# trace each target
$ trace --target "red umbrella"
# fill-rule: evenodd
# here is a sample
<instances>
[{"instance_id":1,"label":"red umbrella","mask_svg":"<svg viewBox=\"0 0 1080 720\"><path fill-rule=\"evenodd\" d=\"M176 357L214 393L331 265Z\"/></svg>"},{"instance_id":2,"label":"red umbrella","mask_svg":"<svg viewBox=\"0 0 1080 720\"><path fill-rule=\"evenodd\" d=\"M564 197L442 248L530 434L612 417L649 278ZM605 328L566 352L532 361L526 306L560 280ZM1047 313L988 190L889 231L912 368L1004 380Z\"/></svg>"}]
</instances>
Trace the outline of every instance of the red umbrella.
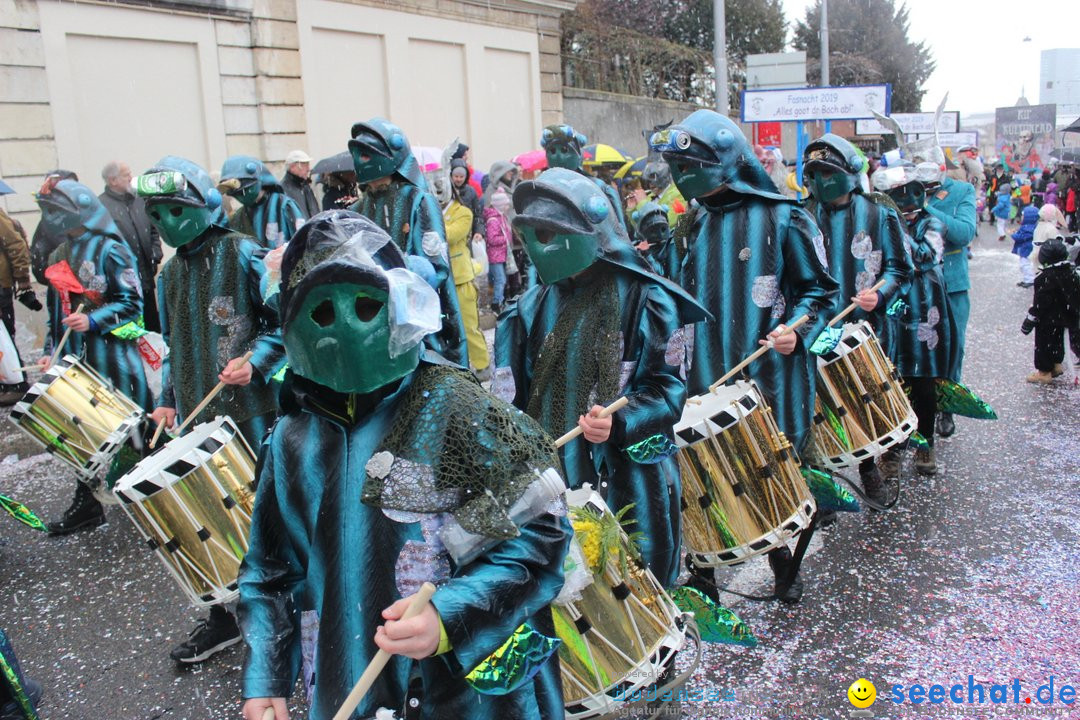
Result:
<instances>
[{"instance_id":1,"label":"red umbrella","mask_svg":"<svg viewBox=\"0 0 1080 720\"><path fill-rule=\"evenodd\" d=\"M520 166L523 171L539 171L547 168L547 163L546 152L542 149L523 153L513 158L512 162Z\"/></svg>"}]
</instances>

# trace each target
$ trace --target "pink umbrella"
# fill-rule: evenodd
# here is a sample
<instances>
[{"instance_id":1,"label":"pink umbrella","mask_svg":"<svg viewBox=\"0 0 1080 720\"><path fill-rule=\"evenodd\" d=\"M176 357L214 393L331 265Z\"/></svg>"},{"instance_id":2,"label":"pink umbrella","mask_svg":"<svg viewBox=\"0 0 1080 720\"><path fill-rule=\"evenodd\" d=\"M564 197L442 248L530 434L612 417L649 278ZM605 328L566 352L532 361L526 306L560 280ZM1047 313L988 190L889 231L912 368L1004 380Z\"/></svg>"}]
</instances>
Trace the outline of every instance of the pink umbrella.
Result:
<instances>
[{"instance_id":1,"label":"pink umbrella","mask_svg":"<svg viewBox=\"0 0 1080 720\"><path fill-rule=\"evenodd\" d=\"M539 171L547 168L546 152L542 149L523 153L513 158L513 162L521 167L523 171Z\"/></svg>"},{"instance_id":2,"label":"pink umbrella","mask_svg":"<svg viewBox=\"0 0 1080 720\"><path fill-rule=\"evenodd\" d=\"M438 169L441 164L442 154L442 150L438 148L427 146L412 146L412 152L418 163L422 171L426 172Z\"/></svg>"}]
</instances>

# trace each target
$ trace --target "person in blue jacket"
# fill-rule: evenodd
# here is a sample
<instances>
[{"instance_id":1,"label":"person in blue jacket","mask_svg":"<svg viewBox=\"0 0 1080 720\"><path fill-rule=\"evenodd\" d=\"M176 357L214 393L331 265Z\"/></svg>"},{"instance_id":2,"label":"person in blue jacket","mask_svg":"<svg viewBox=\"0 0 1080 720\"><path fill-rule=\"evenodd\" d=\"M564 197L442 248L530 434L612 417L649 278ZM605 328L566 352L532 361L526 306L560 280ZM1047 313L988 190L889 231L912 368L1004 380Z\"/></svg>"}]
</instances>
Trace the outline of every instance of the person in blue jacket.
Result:
<instances>
[{"instance_id":1,"label":"person in blue jacket","mask_svg":"<svg viewBox=\"0 0 1080 720\"><path fill-rule=\"evenodd\" d=\"M301 672L309 695L309 720L330 720L379 649L393 655L352 717L372 718L380 708L429 720L555 720L565 717L550 602L558 596L571 531L564 502L557 493L526 513L516 510L537 487L562 486L554 443L530 417L484 391L467 371L424 349L421 339L439 325L440 301L427 281L406 268L406 256L374 222L351 211L326 211L305 224L284 253L281 270L280 313L289 365L282 394L283 414L262 448L248 550L239 573L240 621L248 648L242 678L244 720L261 720L269 707L279 720L289 717L286 703ZM408 601L425 581L437 586L432 601L413 619L401 620ZM453 528L477 540L474 551L454 554Z\"/></svg>"},{"instance_id":2,"label":"person in blue jacket","mask_svg":"<svg viewBox=\"0 0 1080 720\"><path fill-rule=\"evenodd\" d=\"M363 198L350 208L367 217L381 227L406 254L428 261L434 269L434 281L442 306L442 328L425 340L431 348L447 359L464 367L469 367L465 330L449 259L443 215L437 199L431 192L403 131L385 119L377 118L353 124L348 145L353 158L357 179L363 190Z\"/></svg>"},{"instance_id":3,"label":"person in blue jacket","mask_svg":"<svg viewBox=\"0 0 1080 720\"><path fill-rule=\"evenodd\" d=\"M1006 183L1001 185L998 189L998 193L996 201L991 211L995 219L999 242L1004 242L1006 238L1007 228L1007 224L1011 216L1012 201L1011 196L1011 189L1010 185Z\"/></svg>"},{"instance_id":4,"label":"person in blue jacket","mask_svg":"<svg viewBox=\"0 0 1080 720\"><path fill-rule=\"evenodd\" d=\"M115 389L148 412L152 409L153 401L136 341L144 334L142 288L135 257L108 212L90 188L73 180L47 180L35 197L43 215L41 222L55 234L66 236L66 240L50 254L44 274L49 283L47 298L50 339L62 356L70 354L79 357L114 385ZM103 509L86 483L77 480L74 499L61 519L48 523L50 533L59 535L99 526L105 522ZM43 356L37 364L42 371L49 369L50 356ZM68 327L72 330L63 347L58 346Z\"/></svg>"},{"instance_id":5,"label":"person in blue jacket","mask_svg":"<svg viewBox=\"0 0 1080 720\"><path fill-rule=\"evenodd\" d=\"M229 218L229 227L236 232L254 238L262 248L273 249L287 243L305 218L302 210L286 193L279 181L266 169L262 162L250 156L237 155L227 158L222 167L218 190L236 199L240 205Z\"/></svg>"},{"instance_id":6,"label":"person in blue jacket","mask_svg":"<svg viewBox=\"0 0 1080 720\"><path fill-rule=\"evenodd\" d=\"M710 110L698 110L677 124L651 135L651 149L662 152L683 197L697 202L692 215L679 221L687 233L687 254L683 261L680 285L716 318L695 323L687 388L691 395L706 393L710 385L766 342L774 348L748 367L746 372L758 384L773 410L778 425L799 452L808 440L813 413L816 370L809 349L835 310L839 286L828 274L823 238L812 217L795 202L782 195L765 172L739 127L730 119ZM784 547L770 553L777 597L786 603L799 601L803 584L793 569L791 553ZM784 333L786 325L805 314L810 320L794 333Z\"/></svg>"},{"instance_id":7,"label":"person in blue jacket","mask_svg":"<svg viewBox=\"0 0 1080 720\"><path fill-rule=\"evenodd\" d=\"M1013 244L1012 253L1018 256L1021 278L1017 285L1022 288L1031 288L1034 284L1034 270L1029 259L1034 246L1033 242L1035 229L1038 223L1038 210L1032 204L1022 209L1020 226L1012 235Z\"/></svg>"}]
</instances>

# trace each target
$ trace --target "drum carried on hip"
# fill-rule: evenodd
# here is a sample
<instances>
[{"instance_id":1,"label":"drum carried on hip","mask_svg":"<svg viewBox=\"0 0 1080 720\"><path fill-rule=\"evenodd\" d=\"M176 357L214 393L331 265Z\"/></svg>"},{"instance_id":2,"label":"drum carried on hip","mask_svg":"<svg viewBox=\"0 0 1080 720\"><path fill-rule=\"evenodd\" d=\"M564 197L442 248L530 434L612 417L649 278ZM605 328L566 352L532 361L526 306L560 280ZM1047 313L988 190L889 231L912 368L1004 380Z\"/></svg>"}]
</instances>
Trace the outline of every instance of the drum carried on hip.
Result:
<instances>
[{"instance_id":1,"label":"drum carried on hip","mask_svg":"<svg viewBox=\"0 0 1080 720\"><path fill-rule=\"evenodd\" d=\"M650 688L651 699L657 699L665 690L683 684L696 667L696 660L680 676L671 678L675 653L684 647L688 635L696 640L699 660L701 649L693 619L678 609L651 572L642 565L634 545L600 495L587 485L566 495L575 532L566 564L566 585L551 607L557 636L562 640L559 653L567 719L576 720L609 716L642 701L643 688ZM671 679L660 688L662 677Z\"/></svg>"},{"instance_id":2,"label":"drum carried on hip","mask_svg":"<svg viewBox=\"0 0 1080 720\"><path fill-rule=\"evenodd\" d=\"M865 460L881 456L890 447L907 439L917 429L917 418L903 389L897 371L883 351L875 333L867 322L844 324L842 338L834 349L820 356L817 362L818 382L809 454L816 465L836 469L854 466Z\"/></svg>"},{"instance_id":3,"label":"drum carried on hip","mask_svg":"<svg viewBox=\"0 0 1080 720\"><path fill-rule=\"evenodd\" d=\"M218 417L214 421L197 425L191 432L171 441L143 460L117 482L115 491L128 515L194 604L204 607L230 601L238 595L237 578L241 561L247 550L254 496L255 455L230 417Z\"/></svg>"},{"instance_id":4,"label":"drum carried on hip","mask_svg":"<svg viewBox=\"0 0 1080 720\"><path fill-rule=\"evenodd\" d=\"M51 367L12 410L10 418L20 428L58 458L74 468L82 479L91 483L108 470L113 459L129 439L136 435L146 416L145 412L131 400L113 388L112 384L75 356L67 355Z\"/></svg>"},{"instance_id":5,"label":"drum carried on hip","mask_svg":"<svg viewBox=\"0 0 1080 720\"><path fill-rule=\"evenodd\" d=\"M738 381L701 396L690 398L674 431L682 479L683 539L693 563L700 567L717 567L739 563L777 547L808 527L817 506L800 471L795 450L778 427L758 387L753 381Z\"/></svg>"}]
</instances>

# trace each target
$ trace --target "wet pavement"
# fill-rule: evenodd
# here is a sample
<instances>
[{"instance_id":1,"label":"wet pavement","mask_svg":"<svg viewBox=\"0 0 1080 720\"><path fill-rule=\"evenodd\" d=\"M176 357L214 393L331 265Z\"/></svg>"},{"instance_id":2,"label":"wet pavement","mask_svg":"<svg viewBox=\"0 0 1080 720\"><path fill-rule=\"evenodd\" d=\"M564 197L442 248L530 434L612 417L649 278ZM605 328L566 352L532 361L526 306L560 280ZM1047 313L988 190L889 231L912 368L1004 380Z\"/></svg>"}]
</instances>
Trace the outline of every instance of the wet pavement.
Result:
<instances>
[{"instance_id":1,"label":"wet pavement","mask_svg":"<svg viewBox=\"0 0 1080 720\"><path fill-rule=\"evenodd\" d=\"M983 225L972 263L973 311L968 333L966 380L999 412L996 423L958 418L956 437L938 441L939 474L932 478L913 477L909 458L900 504L888 514L843 514L835 526L817 534L804 565L805 600L793 607L723 596L760 639L757 649L708 646L682 707L685 718L846 718L853 708L846 698L847 686L862 676L876 685L879 699L871 709L877 718L1080 718L1080 709L1060 703L1061 685L1080 686L1080 640L1077 636L1080 471L1076 453L1080 416L1080 392L1071 371L1049 388L1029 385L1032 339L1018 332L1032 292L1017 288L1016 257ZM196 720L239 718L240 646L191 669L177 668L167 654L203 613L192 608L118 507L112 506L105 527L66 538L50 538L0 517L0 559L6 591L0 604L0 625L11 635L27 673L46 686L43 719ZM73 489L72 473L42 452L5 420L0 425L0 492L21 500L48 519L66 508ZM931 704L892 703L892 686L964 684L959 696L967 701L969 680L984 689L987 704ZM723 575L736 590L767 593L772 577L762 559ZM1035 691L1054 677L1054 704L1041 706ZM992 685L1008 685L1008 705L990 705ZM1019 705L1013 704L1014 680L1020 680Z\"/></svg>"}]
</instances>

